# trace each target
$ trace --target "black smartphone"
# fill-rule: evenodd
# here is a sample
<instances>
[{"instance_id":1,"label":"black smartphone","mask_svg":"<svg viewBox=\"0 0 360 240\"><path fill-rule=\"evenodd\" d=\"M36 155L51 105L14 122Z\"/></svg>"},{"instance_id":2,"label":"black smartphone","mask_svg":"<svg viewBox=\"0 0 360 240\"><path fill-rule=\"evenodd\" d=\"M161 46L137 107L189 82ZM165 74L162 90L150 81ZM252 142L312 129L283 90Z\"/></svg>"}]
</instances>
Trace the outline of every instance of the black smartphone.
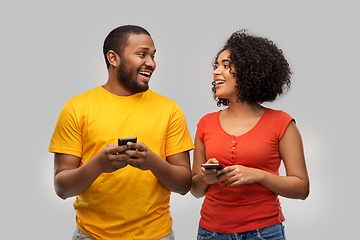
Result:
<instances>
[{"instance_id":1,"label":"black smartphone","mask_svg":"<svg viewBox=\"0 0 360 240\"><path fill-rule=\"evenodd\" d=\"M215 164L202 164L202 168L203 167L207 169L215 169L219 170L224 168L224 166L222 166L222 165L218 163L213 163Z\"/></svg>"},{"instance_id":2,"label":"black smartphone","mask_svg":"<svg viewBox=\"0 0 360 240\"><path fill-rule=\"evenodd\" d=\"M131 142L136 143L137 141L137 137L129 137L127 138L119 138L118 141L118 146L126 145L128 143L126 142Z\"/></svg>"}]
</instances>

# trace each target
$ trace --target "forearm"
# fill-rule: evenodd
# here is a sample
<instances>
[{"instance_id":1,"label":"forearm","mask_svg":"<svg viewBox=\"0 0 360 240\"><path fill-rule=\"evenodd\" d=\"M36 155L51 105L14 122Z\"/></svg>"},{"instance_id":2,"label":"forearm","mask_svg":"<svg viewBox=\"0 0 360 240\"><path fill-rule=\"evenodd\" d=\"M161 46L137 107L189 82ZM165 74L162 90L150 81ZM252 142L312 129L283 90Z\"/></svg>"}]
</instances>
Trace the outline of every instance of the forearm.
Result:
<instances>
[{"instance_id":1,"label":"forearm","mask_svg":"<svg viewBox=\"0 0 360 240\"><path fill-rule=\"evenodd\" d=\"M157 163L151 170L152 172L163 186L170 191L178 193L184 195L190 190L191 184L191 171L189 167L181 165L174 165L169 163L158 156Z\"/></svg>"},{"instance_id":2,"label":"forearm","mask_svg":"<svg viewBox=\"0 0 360 240\"><path fill-rule=\"evenodd\" d=\"M306 179L302 179L296 176L280 176L265 171L259 170L261 177L259 183L268 189L275 193L279 195L287 198L298 199L306 199L309 193L309 183Z\"/></svg>"},{"instance_id":3,"label":"forearm","mask_svg":"<svg viewBox=\"0 0 360 240\"><path fill-rule=\"evenodd\" d=\"M64 199L78 195L84 192L97 178L101 173L95 163L95 161L90 161L84 165L80 167L75 169L63 170L55 175L54 180L55 191L60 198Z\"/></svg>"},{"instance_id":4,"label":"forearm","mask_svg":"<svg viewBox=\"0 0 360 240\"><path fill-rule=\"evenodd\" d=\"M193 196L197 198L201 198L201 197L205 196L205 194L209 186L209 185L205 183L201 175L202 174L200 171L199 173L193 176L192 179L192 185L190 190Z\"/></svg>"}]
</instances>

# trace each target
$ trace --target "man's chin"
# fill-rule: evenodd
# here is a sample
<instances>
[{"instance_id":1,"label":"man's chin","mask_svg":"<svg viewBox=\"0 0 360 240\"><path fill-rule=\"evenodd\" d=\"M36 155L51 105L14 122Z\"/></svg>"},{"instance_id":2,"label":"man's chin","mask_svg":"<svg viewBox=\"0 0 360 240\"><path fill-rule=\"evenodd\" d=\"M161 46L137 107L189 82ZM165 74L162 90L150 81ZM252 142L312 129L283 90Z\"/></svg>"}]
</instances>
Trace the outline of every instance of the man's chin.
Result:
<instances>
[{"instance_id":1,"label":"man's chin","mask_svg":"<svg viewBox=\"0 0 360 240\"><path fill-rule=\"evenodd\" d=\"M149 88L149 84L147 83L142 84L141 86L139 85L135 88L131 89L134 91L131 91L135 93L133 94L138 93L144 92L147 91Z\"/></svg>"}]
</instances>

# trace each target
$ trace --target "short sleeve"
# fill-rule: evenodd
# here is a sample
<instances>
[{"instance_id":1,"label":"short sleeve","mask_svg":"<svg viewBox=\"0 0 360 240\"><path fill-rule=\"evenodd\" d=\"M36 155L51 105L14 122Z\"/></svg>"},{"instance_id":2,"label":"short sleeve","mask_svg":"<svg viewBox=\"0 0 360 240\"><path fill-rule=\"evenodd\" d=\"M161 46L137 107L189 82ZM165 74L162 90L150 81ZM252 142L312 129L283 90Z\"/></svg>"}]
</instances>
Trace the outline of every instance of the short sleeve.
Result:
<instances>
[{"instance_id":1,"label":"short sleeve","mask_svg":"<svg viewBox=\"0 0 360 240\"><path fill-rule=\"evenodd\" d=\"M282 111L278 111L275 124L275 128L277 133L277 138L279 142L282 138L287 128L291 121L295 121L296 120L287 113Z\"/></svg>"},{"instance_id":2,"label":"short sleeve","mask_svg":"<svg viewBox=\"0 0 360 240\"><path fill-rule=\"evenodd\" d=\"M165 152L166 156L168 156L193 149L194 148L189 131L187 125L185 117L180 107L175 103L168 127L168 131L166 141L166 147Z\"/></svg>"},{"instance_id":3,"label":"short sleeve","mask_svg":"<svg viewBox=\"0 0 360 240\"><path fill-rule=\"evenodd\" d=\"M49 148L49 152L69 154L81 157L82 147L82 143L81 130L78 123L74 109L70 103L66 102L64 106L60 112L56 122L55 128L51 139Z\"/></svg>"},{"instance_id":4,"label":"short sleeve","mask_svg":"<svg viewBox=\"0 0 360 240\"><path fill-rule=\"evenodd\" d=\"M206 124L206 114L205 116L201 118L197 125L197 128L198 136L200 139L200 140L204 141L204 135Z\"/></svg>"}]
</instances>

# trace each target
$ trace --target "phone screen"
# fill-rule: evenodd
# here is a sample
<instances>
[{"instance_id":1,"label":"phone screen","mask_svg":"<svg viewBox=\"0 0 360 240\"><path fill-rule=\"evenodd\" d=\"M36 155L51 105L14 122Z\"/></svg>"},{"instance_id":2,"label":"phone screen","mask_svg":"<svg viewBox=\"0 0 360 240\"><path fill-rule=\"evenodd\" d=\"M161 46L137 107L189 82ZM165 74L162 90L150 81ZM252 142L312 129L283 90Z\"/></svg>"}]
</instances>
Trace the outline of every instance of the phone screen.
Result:
<instances>
[{"instance_id":1,"label":"phone screen","mask_svg":"<svg viewBox=\"0 0 360 240\"><path fill-rule=\"evenodd\" d=\"M220 164L216 163L214 164L202 164L202 168L203 167L207 169L220 169L218 170L225 168Z\"/></svg>"},{"instance_id":2,"label":"phone screen","mask_svg":"<svg viewBox=\"0 0 360 240\"><path fill-rule=\"evenodd\" d=\"M137 137L129 137L127 138L119 138L118 141L118 146L126 145L128 143L126 142L131 142L136 143L137 141Z\"/></svg>"}]
</instances>

